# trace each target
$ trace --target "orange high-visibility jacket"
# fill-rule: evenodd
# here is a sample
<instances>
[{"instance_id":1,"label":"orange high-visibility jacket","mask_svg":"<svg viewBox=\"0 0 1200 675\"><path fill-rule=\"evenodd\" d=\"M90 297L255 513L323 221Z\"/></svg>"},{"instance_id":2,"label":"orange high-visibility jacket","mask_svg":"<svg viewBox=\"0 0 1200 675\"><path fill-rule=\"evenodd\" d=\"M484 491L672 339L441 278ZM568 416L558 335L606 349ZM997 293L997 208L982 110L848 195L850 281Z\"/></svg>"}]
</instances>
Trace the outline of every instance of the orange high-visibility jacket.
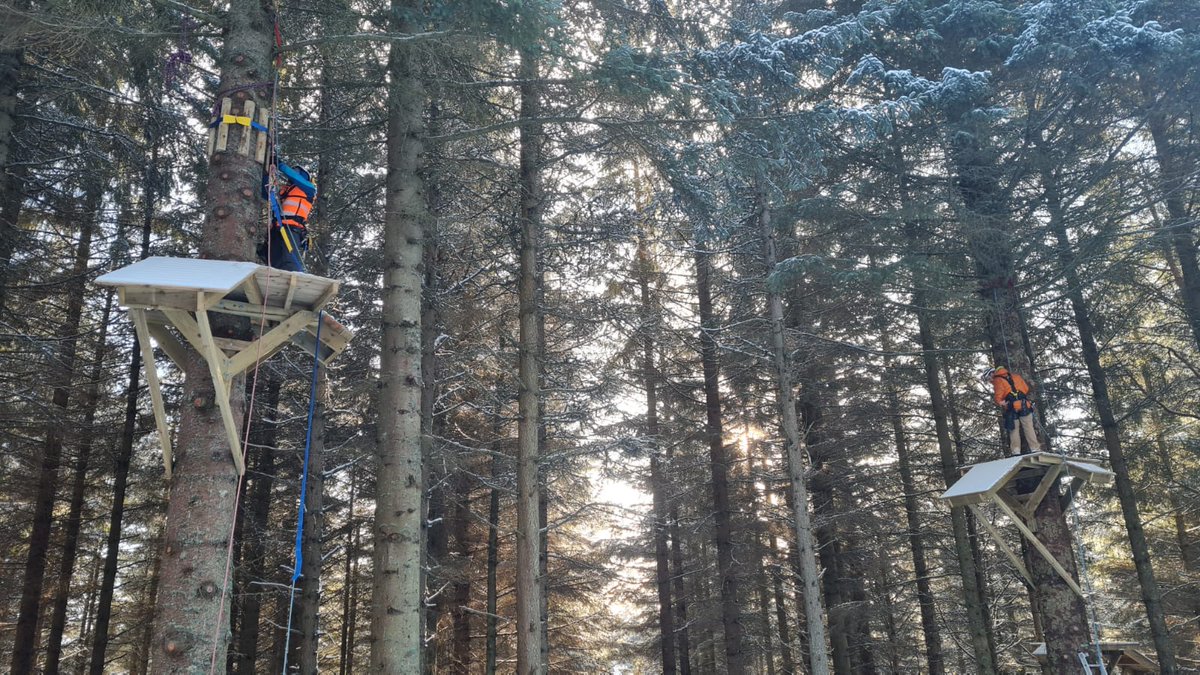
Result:
<instances>
[{"instance_id":1,"label":"orange high-visibility jacket","mask_svg":"<svg viewBox=\"0 0 1200 675\"><path fill-rule=\"evenodd\" d=\"M1027 398L1030 391L1028 384L1021 376L1015 373L1011 373L1005 368L1001 367L996 369L993 375L994 401L998 406L1010 409L1015 412L1022 412L1032 408L1032 402Z\"/></svg>"},{"instance_id":2,"label":"orange high-visibility jacket","mask_svg":"<svg viewBox=\"0 0 1200 675\"><path fill-rule=\"evenodd\" d=\"M281 220L283 224L298 227L305 227L306 221L313 207L313 203L302 189L294 185L288 187L281 192L280 197Z\"/></svg>"}]
</instances>

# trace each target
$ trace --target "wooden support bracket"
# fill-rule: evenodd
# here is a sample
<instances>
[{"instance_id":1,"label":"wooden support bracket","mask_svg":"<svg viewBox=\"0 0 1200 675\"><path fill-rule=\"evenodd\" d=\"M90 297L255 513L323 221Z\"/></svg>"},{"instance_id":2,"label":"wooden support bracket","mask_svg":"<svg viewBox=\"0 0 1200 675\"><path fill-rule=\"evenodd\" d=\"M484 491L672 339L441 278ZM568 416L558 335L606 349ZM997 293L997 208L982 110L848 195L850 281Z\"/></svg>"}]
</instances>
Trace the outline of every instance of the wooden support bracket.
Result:
<instances>
[{"instance_id":1,"label":"wooden support bracket","mask_svg":"<svg viewBox=\"0 0 1200 675\"><path fill-rule=\"evenodd\" d=\"M167 423L165 410L152 347L150 341L151 336L146 319L145 310L131 308L130 312L134 322L136 333L138 337L143 364L143 368L151 395L153 410L163 452L163 460L166 479L170 481L172 473L172 455L169 429Z\"/></svg>"},{"instance_id":2,"label":"wooden support bracket","mask_svg":"<svg viewBox=\"0 0 1200 675\"><path fill-rule=\"evenodd\" d=\"M312 312L298 312L264 334L257 340L251 343L227 360L224 366L224 371L227 377L232 378L249 368L259 361L267 359L286 345L292 336L301 330L315 319Z\"/></svg>"},{"instance_id":3,"label":"wooden support bracket","mask_svg":"<svg viewBox=\"0 0 1200 675\"><path fill-rule=\"evenodd\" d=\"M233 416L229 399L231 382L227 383L224 373L228 360L216 346L206 312L197 312L196 319L204 349L200 352L205 355L214 384L214 393L230 445L230 450L238 476L246 473L241 451L241 443L237 433L237 426ZM199 303L204 304L204 293L198 292Z\"/></svg>"},{"instance_id":4,"label":"wooden support bracket","mask_svg":"<svg viewBox=\"0 0 1200 675\"><path fill-rule=\"evenodd\" d=\"M1064 468L1064 464L1058 464L1049 468L1034 491L1029 494L1023 508L1023 514L1028 522L1033 522L1036 510L1045 497Z\"/></svg>"},{"instance_id":5,"label":"wooden support bracket","mask_svg":"<svg viewBox=\"0 0 1200 675\"><path fill-rule=\"evenodd\" d=\"M186 357L186 347L163 325L155 323L148 323L149 334L164 352L180 370L184 370ZM144 315L145 310L136 310Z\"/></svg>"},{"instance_id":6,"label":"wooden support bracket","mask_svg":"<svg viewBox=\"0 0 1200 675\"><path fill-rule=\"evenodd\" d=\"M1029 585L1030 587L1034 586L1032 577L1020 557L1008 545L1004 540L1001 534L989 520L976 504L967 505L974 514L977 520L991 536L997 545Z\"/></svg>"},{"instance_id":7,"label":"wooden support bracket","mask_svg":"<svg viewBox=\"0 0 1200 675\"><path fill-rule=\"evenodd\" d=\"M1076 594L1083 598L1084 594L1074 579L1037 537L1035 533L1026 525L1022 517L1015 512L1003 499L994 498L993 502L1006 514L1034 548L1040 553Z\"/></svg>"}]
</instances>

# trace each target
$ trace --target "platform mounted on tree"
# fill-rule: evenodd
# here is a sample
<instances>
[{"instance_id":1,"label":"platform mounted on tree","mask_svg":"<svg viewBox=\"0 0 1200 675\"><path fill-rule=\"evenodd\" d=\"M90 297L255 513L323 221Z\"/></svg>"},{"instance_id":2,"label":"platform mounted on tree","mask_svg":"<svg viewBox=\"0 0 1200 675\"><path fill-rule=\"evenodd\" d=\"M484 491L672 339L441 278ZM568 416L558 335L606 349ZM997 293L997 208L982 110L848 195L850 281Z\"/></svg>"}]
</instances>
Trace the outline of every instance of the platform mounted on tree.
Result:
<instances>
[{"instance_id":1,"label":"platform mounted on tree","mask_svg":"<svg viewBox=\"0 0 1200 675\"><path fill-rule=\"evenodd\" d=\"M1074 579L1036 536L1035 512L1059 477L1068 477L1079 485L1091 483L1108 484L1114 479L1112 472L1104 468L1094 459L1068 457L1050 453L1038 452L970 465L965 474L940 496L955 506L966 506L971 509L1002 551L1029 584L1033 584L1032 577L1019 556L1014 553L994 526L980 510L981 504L992 503L1013 522L1027 540L1050 564L1074 591L1082 597L1083 593ZM1036 488L1027 492L1017 491L1017 481L1027 484L1036 479Z\"/></svg>"},{"instance_id":2,"label":"platform mounted on tree","mask_svg":"<svg viewBox=\"0 0 1200 675\"><path fill-rule=\"evenodd\" d=\"M159 257L151 257L101 276L96 283L117 288L121 305L129 309L139 340L161 443L167 479L171 476L171 450L165 410L150 343L152 337L172 361L183 369L189 343L207 362L214 385L215 396L227 434L234 463L239 474L244 473L244 463L229 400L232 379L291 344L297 345L327 364L347 347L354 334L322 310L338 293L339 281L302 273L283 271L248 262ZM210 312L251 318L252 329L258 331L262 318L262 332L252 341L214 337L209 320ZM318 316L322 323L317 331Z\"/></svg>"}]
</instances>

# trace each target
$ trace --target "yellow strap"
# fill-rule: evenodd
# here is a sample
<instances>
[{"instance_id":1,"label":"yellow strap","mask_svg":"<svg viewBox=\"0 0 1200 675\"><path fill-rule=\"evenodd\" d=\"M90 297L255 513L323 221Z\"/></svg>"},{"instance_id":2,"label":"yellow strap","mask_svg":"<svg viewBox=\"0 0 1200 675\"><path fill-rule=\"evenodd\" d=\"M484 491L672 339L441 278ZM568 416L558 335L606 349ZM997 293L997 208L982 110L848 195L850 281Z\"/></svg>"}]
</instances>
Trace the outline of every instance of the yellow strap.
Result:
<instances>
[{"instance_id":1,"label":"yellow strap","mask_svg":"<svg viewBox=\"0 0 1200 675\"><path fill-rule=\"evenodd\" d=\"M289 237L285 226L280 226L279 229L281 237L289 253L295 252L289 238Z\"/></svg>"},{"instance_id":2,"label":"yellow strap","mask_svg":"<svg viewBox=\"0 0 1200 675\"><path fill-rule=\"evenodd\" d=\"M251 117L246 116L223 115L223 124L239 124L248 127L251 125Z\"/></svg>"}]
</instances>

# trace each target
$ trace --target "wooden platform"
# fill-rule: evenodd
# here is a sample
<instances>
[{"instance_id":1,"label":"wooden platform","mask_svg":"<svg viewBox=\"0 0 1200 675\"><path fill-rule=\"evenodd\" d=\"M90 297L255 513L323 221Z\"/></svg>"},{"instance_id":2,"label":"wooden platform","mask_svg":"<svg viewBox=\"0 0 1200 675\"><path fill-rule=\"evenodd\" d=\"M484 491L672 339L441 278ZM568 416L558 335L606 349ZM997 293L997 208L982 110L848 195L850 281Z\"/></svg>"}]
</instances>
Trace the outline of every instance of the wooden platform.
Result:
<instances>
[{"instance_id":1,"label":"wooden platform","mask_svg":"<svg viewBox=\"0 0 1200 675\"><path fill-rule=\"evenodd\" d=\"M1109 484L1114 475L1093 459L1067 457L1049 453L1024 454L968 466L965 474L939 497L956 506L968 506L975 514L977 519L993 538L997 545L1028 583L1033 584L1032 578L1021 559L1008 545L980 508L989 502L1010 519L1026 539L1051 565L1076 593L1082 597L1083 593L1074 579L1036 536L1035 512L1058 478L1063 477L1073 481L1073 489L1088 483ZM1031 492L1019 493L1016 488L1017 482L1036 478L1036 486Z\"/></svg>"},{"instance_id":2,"label":"wooden platform","mask_svg":"<svg viewBox=\"0 0 1200 675\"><path fill-rule=\"evenodd\" d=\"M215 385L216 398L227 431L234 463L240 475L244 471L240 444L228 398L233 378L293 343L327 364L347 347L354 334L322 309L337 295L339 281L312 275L278 270L253 263L179 258L151 257L101 276L96 283L117 288L121 305L128 308L139 337L144 363L154 363L149 339L153 338L176 365L182 368L189 345L206 359ZM254 340L246 341L217 338L211 332L209 313L222 313L250 318L254 331L262 330ZM162 445L167 478L171 473L171 450L160 386L155 368L146 367L146 374ZM317 341L318 316L321 320L319 345Z\"/></svg>"}]
</instances>

